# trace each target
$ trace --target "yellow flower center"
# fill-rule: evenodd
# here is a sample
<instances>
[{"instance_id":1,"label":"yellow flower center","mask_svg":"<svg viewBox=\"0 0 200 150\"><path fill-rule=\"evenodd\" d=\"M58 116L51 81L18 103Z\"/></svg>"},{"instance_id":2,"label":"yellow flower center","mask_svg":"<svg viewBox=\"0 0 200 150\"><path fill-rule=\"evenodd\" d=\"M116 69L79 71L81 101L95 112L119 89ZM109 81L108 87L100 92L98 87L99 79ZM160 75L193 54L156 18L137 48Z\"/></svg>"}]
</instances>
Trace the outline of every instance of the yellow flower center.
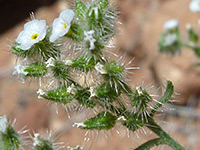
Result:
<instances>
[{"instance_id":1,"label":"yellow flower center","mask_svg":"<svg viewBox=\"0 0 200 150\"><path fill-rule=\"evenodd\" d=\"M37 39L39 34L38 33L34 33L31 37L32 40L36 40Z\"/></svg>"},{"instance_id":2,"label":"yellow flower center","mask_svg":"<svg viewBox=\"0 0 200 150\"><path fill-rule=\"evenodd\" d=\"M198 6L200 9L200 3L199 1Z\"/></svg>"},{"instance_id":3,"label":"yellow flower center","mask_svg":"<svg viewBox=\"0 0 200 150\"><path fill-rule=\"evenodd\" d=\"M63 30L67 28L67 24L65 22L62 28Z\"/></svg>"}]
</instances>

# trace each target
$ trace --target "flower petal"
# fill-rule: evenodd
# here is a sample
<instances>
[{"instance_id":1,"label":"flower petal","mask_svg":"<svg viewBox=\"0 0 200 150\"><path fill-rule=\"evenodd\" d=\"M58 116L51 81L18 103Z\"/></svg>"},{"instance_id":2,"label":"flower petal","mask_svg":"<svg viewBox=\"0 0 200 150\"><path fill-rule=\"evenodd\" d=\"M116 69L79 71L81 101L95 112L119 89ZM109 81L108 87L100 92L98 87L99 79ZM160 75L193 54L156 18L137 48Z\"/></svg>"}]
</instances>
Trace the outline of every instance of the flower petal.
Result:
<instances>
[{"instance_id":1,"label":"flower petal","mask_svg":"<svg viewBox=\"0 0 200 150\"><path fill-rule=\"evenodd\" d=\"M66 24L69 25L70 25L72 20L74 16L74 14L73 10L69 9L66 9L60 13L59 18L60 18L68 23Z\"/></svg>"}]
</instances>

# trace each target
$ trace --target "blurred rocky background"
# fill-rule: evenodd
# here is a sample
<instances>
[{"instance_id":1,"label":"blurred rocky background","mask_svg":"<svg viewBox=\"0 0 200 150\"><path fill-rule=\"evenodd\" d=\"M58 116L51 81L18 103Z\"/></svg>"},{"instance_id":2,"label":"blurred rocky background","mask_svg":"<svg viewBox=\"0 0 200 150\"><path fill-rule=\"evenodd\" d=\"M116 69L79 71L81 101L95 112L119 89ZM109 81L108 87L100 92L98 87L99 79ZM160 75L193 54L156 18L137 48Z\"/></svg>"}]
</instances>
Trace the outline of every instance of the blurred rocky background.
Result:
<instances>
[{"instance_id":1,"label":"blurred rocky background","mask_svg":"<svg viewBox=\"0 0 200 150\"><path fill-rule=\"evenodd\" d=\"M125 55L127 61L135 58L133 64L141 69L134 71L134 75L130 75L132 88L133 87L144 82L146 86L153 85L155 89L159 89L155 94L161 95L163 84L165 80L170 80L174 83L176 93L173 98L174 105L169 104L165 106L164 113L158 114L157 120L166 131L170 134L188 150L199 150L200 144L200 68L193 66L200 61L190 50L184 49L181 54L173 57L158 52L157 42L159 41L160 33L165 31L162 29L164 22L170 19L178 19L180 22L180 28L183 37L186 36L185 25L190 22L199 34L197 23L200 18L200 14L190 12L188 7L191 0L113 0L113 2L118 8L120 12L120 20L123 24L119 26L119 32L114 41L116 46L116 50ZM18 81L16 77L12 76L12 70L16 60L16 57L10 53L10 46L20 32L23 28L24 23L29 20L29 14L33 11L37 19L43 19L47 20L47 24L51 24L63 9L72 6L74 0L0 0L0 87L0 115L6 115L12 120L17 119L17 128L19 129L26 125L28 129L32 129L38 132L47 129L53 130L55 135L58 135L58 141L63 141L72 146L79 144L85 145L92 150L126 150L137 147L140 144L156 136L156 135L149 133L146 134L142 132L128 134L124 128L118 127L114 130L104 133L99 133L95 131L88 133L89 142L84 142L84 135L87 132L71 127L74 122L84 121L80 118L88 117L86 112L74 113L69 112L71 119L68 119L68 115L63 108L59 107L57 115L56 112L56 105L43 100L38 100L36 92L39 86L34 78L23 84ZM170 147L162 146L154 149L170 150ZM120 134L116 133L119 129Z\"/></svg>"}]
</instances>

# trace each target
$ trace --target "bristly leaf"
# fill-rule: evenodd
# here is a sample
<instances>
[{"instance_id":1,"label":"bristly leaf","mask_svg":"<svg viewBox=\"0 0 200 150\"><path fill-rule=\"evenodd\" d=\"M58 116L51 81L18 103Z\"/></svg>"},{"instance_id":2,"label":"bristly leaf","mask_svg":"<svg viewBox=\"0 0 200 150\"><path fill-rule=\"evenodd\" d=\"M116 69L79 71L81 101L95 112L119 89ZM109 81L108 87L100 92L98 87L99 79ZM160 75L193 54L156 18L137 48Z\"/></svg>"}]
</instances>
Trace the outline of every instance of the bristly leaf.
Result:
<instances>
[{"instance_id":1,"label":"bristly leaf","mask_svg":"<svg viewBox=\"0 0 200 150\"><path fill-rule=\"evenodd\" d=\"M200 58L200 47L196 47L193 49L196 55L196 56Z\"/></svg>"},{"instance_id":2,"label":"bristly leaf","mask_svg":"<svg viewBox=\"0 0 200 150\"><path fill-rule=\"evenodd\" d=\"M156 111L161 107L163 106L161 105L169 101L171 97L172 96L174 91L174 87L171 81L167 81L167 86L166 90L164 94L160 99L158 103L156 103L152 110L150 114L151 117L153 117Z\"/></svg>"},{"instance_id":3,"label":"bristly leaf","mask_svg":"<svg viewBox=\"0 0 200 150\"><path fill-rule=\"evenodd\" d=\"M108 130L114 127L116 123L117 117L108 112L102 112L100 113L96 116L87 120L88 121L83 122L83 125L79 127L85 129L90 129L90 130L94 129L101 130Z\"/></svg>"},{"instance_id":4,"label":"bristly leaf","mask_svg":"<svg viewBox=\"0 0 200 150\"><path fill-rule=\"evenodd\" d=\"M47 91L45 91L45 94L41 95L40 96L40 97L53 101L58 103L65 104L69 103L73 100L74 96L67 92L67 88L65 87L60 87L62 88L58 88L53 90Z\"/></svg>"},{"instance_id":5,"label":"bristly leaf","mask_svg":"<svg viewBox=\"0 0 200 150\"><path fill-rule=\"evenodd\" d=\"M35 63L30 64L23 70L28 73L26 76L31 77L40 77L44 76L47 72L47 70L46 66L42 63L37 62Z\"/></svg>"}]
</instances>

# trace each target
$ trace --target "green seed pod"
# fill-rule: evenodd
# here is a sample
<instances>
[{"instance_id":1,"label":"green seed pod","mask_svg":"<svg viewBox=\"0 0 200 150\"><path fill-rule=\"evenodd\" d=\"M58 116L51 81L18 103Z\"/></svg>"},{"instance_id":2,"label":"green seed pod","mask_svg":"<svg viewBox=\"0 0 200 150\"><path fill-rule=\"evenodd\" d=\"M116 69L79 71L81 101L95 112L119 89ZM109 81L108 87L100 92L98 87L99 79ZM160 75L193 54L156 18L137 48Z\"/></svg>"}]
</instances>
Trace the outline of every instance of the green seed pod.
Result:
<instances>
[{"instance_id":1,"label":"green seed pod","mask_svg":"<svg viewBox=\"0 0 200 150\"><path fill-rule=\"evenodd\" d=\"M47 70L46 66L42 63L37 62L35 63L30 64L24 69L25 70L23 71L29 73L25 76L32 77L40 77L44 76L47 72Z\"/></svg>"},{"instance_id":2,"label":"green seed pod","mask_svg":"<svg viewBox=\"0 0 200 150\"><path fill-rule=\"evenodd\" d=\"M92 118L91 118L86 121L82 123L76 123L75 126L85 129L89 129L94 130L92 129L103 130L108 130L114 127L116 123L117 117L108 112L102 112L100 113L96 116Z\"/></svg>"}]
</instances>

